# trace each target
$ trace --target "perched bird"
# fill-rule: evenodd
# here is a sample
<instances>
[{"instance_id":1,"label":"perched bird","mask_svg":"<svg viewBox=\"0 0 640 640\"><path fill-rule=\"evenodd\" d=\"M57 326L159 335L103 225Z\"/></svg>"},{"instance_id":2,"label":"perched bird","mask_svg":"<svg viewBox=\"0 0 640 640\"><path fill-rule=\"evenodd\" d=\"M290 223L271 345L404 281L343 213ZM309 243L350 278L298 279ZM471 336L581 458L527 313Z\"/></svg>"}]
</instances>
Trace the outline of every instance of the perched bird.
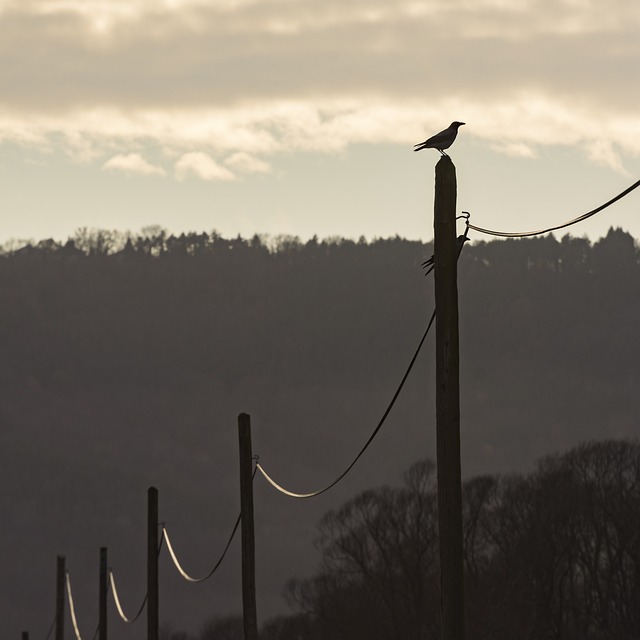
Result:
<instances>
[{"instance_id":1,"label":"perched bird","mask_svg":"<svg viewBox=\"0 0 640 640\"><path fill-rule=\"evenodd\" d=\"M435 256L433 255L429 259L423 262L421 266L426 269L425 276L429 274L434 268L435 264ZM459 256L466 241L469 241L469 238L465 235L459 235L457 238L457 242L458 256Z\"/></svg>"},{"instance_id":2,"label":"perched bird","mask_svg":"<svg viewBox=\"0 0 640 640\"><path fill-rule=\"evenodd\" d=\"M452 145L456 138L459 127L465 124L464 122L453 121L449 127L429 138L424 142L414 145L414 151L418 151L427 148L434 148L440 151L441 155L446 156L444 149L448 149Z\"/></svg>"}]
</instances>

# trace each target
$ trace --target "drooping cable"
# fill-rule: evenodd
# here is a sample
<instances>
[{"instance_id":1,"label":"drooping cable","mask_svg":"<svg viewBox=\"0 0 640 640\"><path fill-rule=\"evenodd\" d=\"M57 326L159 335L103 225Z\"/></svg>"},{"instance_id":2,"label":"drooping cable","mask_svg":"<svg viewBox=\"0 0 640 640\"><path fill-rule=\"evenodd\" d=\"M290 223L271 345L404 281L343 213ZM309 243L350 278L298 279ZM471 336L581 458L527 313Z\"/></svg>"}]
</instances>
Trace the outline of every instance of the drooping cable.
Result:
<instances>
[{"instance_id":1,"label":"drooping cable","mask_svg":"<svg viewBox=\"0 0 640 640\"><path fill-rule=\"evenodd\" d=\"M148 593L146 593L140 606L136 614L133 618L129 619L124 613L118 594L112 569L110 567L108 571L109 577L110 589L119 615L125 624L132 624L137 621L145 607L148 599ZM162 535L159 542L157 554L159 555L163 545L164 535Z\"/></svg>"},{"instance_id":2,"label":"drooping cable","mask_svg":"<svg viewBox=\"0 0 640 640\"><path fill-rule=\"evenodd\" d=\"M75 610L71 587L70 578L69 572L67 570L66 575L66 584L68 600L70 614L75 634L77 640L82 640L79 630Z\"/></svg>"},{"instance_id":3,"label":"drooping cable","mask_svg":"<svg viewBox=\"0 0 640 640\"><path fill-rule=\"evenodd\" d=\"M166 524L162 526L163 537L166 541L168 550L176 568L182 577L189 582L196 583L203 582L212 577L221 565L233 540L241 521L241 514L239 514L236 519L234 526L220 557L210 571L203 578L195 578L187 574L181 565L175 553L166 529ZM257 464L252 473L252 480L254 479L257 471Z\"/></svg>"},{"instance_id":4,"label":"drooping cable","mask_svg":"<svg viewBox=\"0 0 640 640\"><path fill-rule=\"evenodd\" d=\"M114 601L120 618L127 624L132 624L139 618L147 602L148 594L145 594L143 601L136 614L133 618L128 618L124 613L117 590L113 573L111 569L109 569L109 578Z\"/></svg>"},{"instance_id":5,"label":"drooping cable","mask_svg":"<svg viewBox=\"0 0 640 640\"><path fill-rule=\"evenodd\" d=\"M178 560L171 544L166 527L163 527L163 531L170 555L176 568L182 577L189 582L196 583L204 582L212 576L217 570L221 564L237 530L241 520L240 514L237 518L230 537L220 557L212 569L203 577L199 578L195 578L187 574Z\"/></svg>"},{"instance_id":6,"label":"drooping cable","mask_svg":"<svg viewBox=\"0 0 640 640\"><path fill-rule=\"evenodd\" d=\"M433 314L403 377L391 401L385 411L382 417L363 446L349 465L339 476L328 485L321 489L310 493L296 493L286 489L275 481L264 469L260 463L256 463L256 468L260 471L266 480L276 489L289 497L303 499L315 497L329 490L344 478L354 466L372 442L380 430L394 405L411 371L424 342L435 319L435 309Z\"/></svg>"},{"instance_id":7,"label":"drooping cable","mask_svg":"<svg viewBox=\"0 0 640 640\"><path fill-rule=\"evenodd\" d=\"M588 212L559 225L536 231L520 232L504 232L491 230L469 224L469 228L481 233L489 235L508 238L529 237L544 234L553 231L565 228L583 221L593 216L611 205L621 199L640 186L640 180L639 180L610 200L596 208Z\"/></svg>"}]
</instances>

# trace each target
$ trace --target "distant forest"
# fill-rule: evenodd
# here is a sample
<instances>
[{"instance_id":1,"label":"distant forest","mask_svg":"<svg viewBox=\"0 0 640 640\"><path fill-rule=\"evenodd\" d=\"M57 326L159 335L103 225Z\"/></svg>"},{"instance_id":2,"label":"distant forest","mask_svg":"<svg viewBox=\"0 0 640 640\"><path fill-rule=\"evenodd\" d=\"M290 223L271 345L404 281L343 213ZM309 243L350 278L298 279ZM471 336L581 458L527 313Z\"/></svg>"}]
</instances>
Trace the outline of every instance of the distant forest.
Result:
<instances>
[{"instance_id":1,"label":"distant forest","mask_svg":"<svg viewBox=\"0 0 640 640\"><path fill-rule=\"evenodd\" d=\"M64 244L49 240L14 250L8 245L0 249L0 339L4 355L0 368L3 383L21 386L26 381L40 389L61 390L99 380L101 385L123 386L132 380L146 384L190 385L205 376L236 381L255 366L269 366L270 374L293 383L301 377L323 380L345 371L352 357L366 358L372 371L381 371L396 343L382 344L381 336L394 336L401 318L410 321L428 308L431 283L421 278L419 264L432 253L432 246L395 237L368 242L339 239L301 241L294 237L225 239L214 233L170 235L158 228L150 228L146 234L132 237L118 232L81 230ZM634 339L640 301L637 297L640 253L631 236L619 229L611 229L606 237L592 245L586 238L552 237L475 243L466 246L460 261L460 303L466 355L472 367L502 369L530 349L536 356L528 369L543 379L556 374L551 366L536 372L537 367L562 361L562 369L573 368L574 381L597 372L598 378L636 380L640 344ZM325 359L319 344L336 344L341 363Z\"/></svg>"},{"instance_id":2,"label":"distant forest","mask_svg":"<svg viewBox=\"0 0 640 640\"><path fill-rule=\"evenodd\" d=\"M138 235L83 229L67 241L0 247L0 507L9 526L0 528L0 546L8 550L0 581L0 614L14 637L29 620L45 634L50 621L55 555L65 552L75 571L79 610L93 611L97 546L107 543L132 599L144 588L144 501L147 486L159 486L162 510L175 532L188 566L197 567L222 544L237 510L236 414L245 411L253 415L254 449L278 480L312 490L334 476L369 435L396 387L433 310L433 282L419 266L433 251L431 244L399 238L373 239L224 238L215 233L172 235L153 227ZM578 521L601 518L602 512L561 514L560 504L572 504L575 486L565 467L580 454L596 475L597 460L638 455L633 440L640 435L640 251L630 235L618 228L597 241L567 236L484 242L472 235L459 260L463 468L470 499L513 520L511 534L480 527L468 560L471 595L470 638L506 638L519 623L544 617L532 638L625 638L631 615L605 606L640 585L636 556L597 578L593 592L580 585L589 567L562 546ZM263 486L256 486L259 612L263 621L280 614L281 630L264 627L270 638L296 638L287 603L294 603L299 625L315 624L330 607L337 626L312 626L318 638L359 637L341 606L354 599L350 611L390 612L385 594L364 583L344 583L337 557L340 521L332 522L334 538L327 537L329 518L357 517L368 488L393 483L410 467L404 486L369 494L374 512L382 500L409 500L414 481L430 496L433 479L428 463L411 464L435 456L432 336L378 441L336 491L309 507L293 505ZM209 592L184 591L172 582L163 587L162 621L196 636L203 620L240 611L237 560L232 557ZM394 612L404 623L370 616L366 638L432 638L402 626L425 612ZM640 545L635 526L596 535L603 554ZM522 566L542 535L548 543L557 534L558 544L539 553L557 553L560 565L542 555L533 577ZM527 521L545 505L562 520L529 530ZM536 466L536 461L587 442L586 447ZM628 509L607 499L596 508ZM505 503L530 511L499 511ZM426 603L438 598L423 585ZM505 622L499 629L492 620L494 614ZM511 472L530 479L509 480Z\"/></svg>"}]
</instances>

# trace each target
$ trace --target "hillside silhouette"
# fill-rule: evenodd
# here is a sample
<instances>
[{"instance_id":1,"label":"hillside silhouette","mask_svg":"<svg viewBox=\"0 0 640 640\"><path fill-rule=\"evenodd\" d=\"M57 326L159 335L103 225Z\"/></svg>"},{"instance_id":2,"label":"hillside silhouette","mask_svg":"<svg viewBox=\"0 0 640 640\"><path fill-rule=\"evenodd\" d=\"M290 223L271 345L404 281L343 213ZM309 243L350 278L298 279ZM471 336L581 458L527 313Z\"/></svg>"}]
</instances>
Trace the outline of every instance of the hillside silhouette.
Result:
<instances>
[{"instance_id":1,"label":"hillside silhouette","mask_svg":"<svg viewBox=\"0 0 640 640\"><path fill-rule=\"evenodd\" d=\"M395 390L433 310L433 281L419 269L433 246L397 237L370 241L277 238L225 239L214 233L173 236L154 228L138 236L84 230L65 243L46 241L17 249L4 248L0 256L0 372L1 504L6 524L0 532L3 551L0 611L9 637L28 627L34 637L45 636L54 612L55 556L64 554L73 579L80 624L93 634L97 620L98 548L106 545L125 606L135 610L145 592L146 487L158 486L161 512L186 569L202 575L215 562L239 510L236 416L243 411L252 415L254 450L273 477L295 490L314 490L341 471L368 436ZM468 243L459 261L462 443L464 476L530 470L536 459L586 440L640 436L640 343L636 338L640 308L640 255L631 235L613 228L597 243L571 236ZM312 575L319 557L311 545L319 517L368 487L394 482L415 460L435 456L433 337L429 339L390 419L365 457L335 490L306 503L289 501L256 479L258 614L263 618L283 611L282 588L292 576ZM161 565L161 618L192 632L207 616L240 611L239 555L237 546L219 574L201 587L183 584L165 557ZM140 629L118 629L119 639L138 637Z\"/></svg>"}]
</instances>

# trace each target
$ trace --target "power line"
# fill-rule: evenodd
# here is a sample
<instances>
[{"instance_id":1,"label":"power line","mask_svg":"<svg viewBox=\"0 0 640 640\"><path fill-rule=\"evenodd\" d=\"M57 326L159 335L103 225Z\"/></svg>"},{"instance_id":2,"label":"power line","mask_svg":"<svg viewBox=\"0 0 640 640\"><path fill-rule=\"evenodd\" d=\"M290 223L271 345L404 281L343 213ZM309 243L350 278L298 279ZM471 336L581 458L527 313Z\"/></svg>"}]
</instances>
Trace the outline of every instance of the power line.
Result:
<instances>
[{"instance_id":1,"label":"power line","mask_svg":"<svg viewBox=\"0 0 640 640\"><path fill-rule=\"evenodd\" d=\"M72 622L74 630L77 640L82 640L79 629L76 617L74 604L71 587L70 578L69 572L66 572L66 583L68 599L69 608Z\"/></svg>"},{"instance_id":2,"label":"power line","mask_svg":"<svg viewBox=\"0 0 640 640\"><path fill-rule=\"evenodd\" d=\"M240 524L241 520L241 514L239 514L236 519L234 526L220 557L212 569L203 578L194 578L186 573L180 563L173 549L166 527L165 523L162 524L163 539L166 539L167 547L176 568L182 577L189 582L196 583L204 582L214 575L222 563L233 540ZM254 479L257 472L257 465L252 472L252 480Z\"/></svg>"},{"instance_id":3,"label":"power line","mask_svg":"<svg viewBox=\"0 0 640 640\"><path fill-rule=\"evenodd\" d=\"M325 487L319 490L309 493L304 494L292 492L286 489L276 482L263 468L258 462L256 467L270 484L279 491L289 497L303 499L315 497L329 490L344 478L353 467L372 442L381 428L394 405L411 371L424 342L435 319L435 309L433 314L403 377L391 401L377 425L364 445L349 465L335 480Z\"/></svg>"},{"instance_id":4,"label":"power line","mask_svg":"<svg viewBox=\"0 0 640 640\"><path fill-rule=\"evenodd\" d=\"M640 186L640 180L639 180L610 200L596 208L588 212L559 225L541 230L524 232L508 232L496 231L482 228L468 223L469 228L481 233L494 236L510 238L529 237L544 234L553 231L568 227L583 221L595 215L624 197Z\"/></svg>"},{"instance_id":5,"label":"power line","mask_svg":"<svg viewBox=\"0 0 640 640\"><path fill-rule=\"evenodd\" d=\"M196 583L204 582L212 576L213 576L221 564L234 537L241 521L241 515L238 515L233 528L232 532L220 557L208 574L201 578L195 578L187 574L182 567L177 558L172 546L165 526L163 526L163 534L166 541L168 550L176 568L182 577L189 582Z\"/></svg>"},{"instance_id":6,"label":"power line","mask_svg":"<svg viewBox=\"0 0 640 640\"><path fill-rule=\"evenodd\" d=\"M130 619L125 615L119 598L112 569L110 567L108 571L109 575L109 579L111 590L116 608L121 619L127 624L133 624L139 618L147 603L148 597L148 592L146 593L140 606L135 616ZM157 553L159 557L163 545L164 535L162 535L159 542Z\"/></svg>"},{"instance_id":7,"label":"power line","mask_svg":"<svg viewBox=\"0 0 640 640\"><path fill-rule=\"evenodd\" d=\"M125 615L117 591L113 571L109 568L109 578L114 601L120 618L127 624L132 624L139 618L147 602L148 594L146 594L138 611L134 617L130 619Z\"/></svg>"}]
</instances>

